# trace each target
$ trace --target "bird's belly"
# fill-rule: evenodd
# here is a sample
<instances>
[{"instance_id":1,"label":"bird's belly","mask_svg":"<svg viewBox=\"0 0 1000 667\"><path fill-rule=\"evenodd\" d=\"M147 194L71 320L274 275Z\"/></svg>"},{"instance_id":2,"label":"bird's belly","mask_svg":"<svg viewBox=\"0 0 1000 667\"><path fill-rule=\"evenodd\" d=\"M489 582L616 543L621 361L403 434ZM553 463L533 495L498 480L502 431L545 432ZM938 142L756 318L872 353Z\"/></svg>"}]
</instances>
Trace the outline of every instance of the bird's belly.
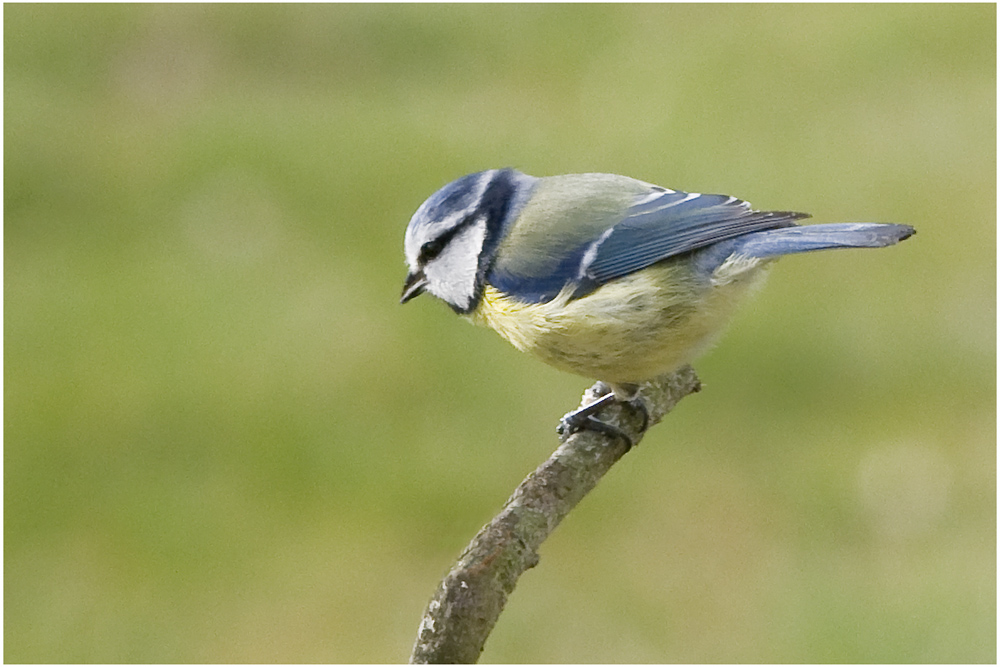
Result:
<instances>
[{"instance_id":1,"label":"bird's belly","mask_svg":"<svg viewBox=\"0 0 1000 667\"><path fill-rule=\"evenodd\" d=\"M614 384L638 383L666 373L692 361L713 343L746 295L762 282L764 273L759 270L748 271L737 279L720 284L694 280L684 265L667 262L607 283L585 297L569 301L568 293L542 304L525 303L508 297L488 285L479 308L472 314L473 321L491 327L520 350L531 353L552 366L576 374Z\"/></svg>"}]
</instances>

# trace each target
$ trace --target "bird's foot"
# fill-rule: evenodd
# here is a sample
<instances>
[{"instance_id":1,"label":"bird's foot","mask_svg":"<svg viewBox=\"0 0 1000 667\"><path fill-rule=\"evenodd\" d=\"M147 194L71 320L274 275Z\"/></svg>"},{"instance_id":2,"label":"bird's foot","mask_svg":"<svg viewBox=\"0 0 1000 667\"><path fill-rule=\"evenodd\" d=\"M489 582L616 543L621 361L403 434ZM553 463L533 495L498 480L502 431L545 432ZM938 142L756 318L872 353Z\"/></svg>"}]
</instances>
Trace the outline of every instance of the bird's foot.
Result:
<instances>
[{"instance_id":1,"label":"bird's foot","mask_svg":"<svg viewBox=\"0 0 1000 667\"><path fill-rule=\"evenodd\" d=\"M614 393L604 383L598 383L596 392L599 397L594 401L563 416L560 421L557 431L563 441L576 432L585 429L595 431L624 440L630 450L635 444L631 436L617 425L598 419L595 415L608 405L617 402L630 407L641 414L643 421L639 430L640 434L645 431L649 423L648 411L639 395L627 400L617 399Z\"/></svg>"},{"instance_id":2,"label":"bird's foot","mask_svg":"<svg viewBox=\"0 0 1000 667\"><path fill-rule=\"evenodd\" d=\"M649 426L650 419L648 410L642 398L638 394L626 402L633 410L641 415L642 419L642 424L639 430L639 433L644 433Z\"/></svg>"}]
</instances>

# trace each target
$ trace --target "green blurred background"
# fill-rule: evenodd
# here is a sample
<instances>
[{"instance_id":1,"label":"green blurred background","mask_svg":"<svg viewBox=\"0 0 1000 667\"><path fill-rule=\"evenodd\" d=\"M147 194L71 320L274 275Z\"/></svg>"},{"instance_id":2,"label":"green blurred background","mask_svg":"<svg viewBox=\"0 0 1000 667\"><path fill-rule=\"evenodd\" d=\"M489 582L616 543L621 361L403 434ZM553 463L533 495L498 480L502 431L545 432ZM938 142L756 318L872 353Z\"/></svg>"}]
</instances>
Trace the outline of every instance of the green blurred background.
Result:
<instances>
[{"instance_id":1,"label":"green blurred background","mask_svg":"<svg viewBox=\"0 0 1000 667\"><path fill-rule=\"evenodd\" d=\"M818 221L896 221L916 225L919 235L891 250L834 252L785 259L718 347L697 364L706 390L689 398L606 478L543 546L541 565L524 576L482 654L488 662L996 661L996 24L995 5L464 6L6 5L4 9L5 264L4 659L15 662L398 662L407 659L423 607L460 549L556 444L553 427L590 381L553 371L427 298L400 308L403 227L433 190L466 172L508 165L539 176L592 170L619 173L675 188L738 195L759 207L811 211Z\"/></svg>"}]
</instances>

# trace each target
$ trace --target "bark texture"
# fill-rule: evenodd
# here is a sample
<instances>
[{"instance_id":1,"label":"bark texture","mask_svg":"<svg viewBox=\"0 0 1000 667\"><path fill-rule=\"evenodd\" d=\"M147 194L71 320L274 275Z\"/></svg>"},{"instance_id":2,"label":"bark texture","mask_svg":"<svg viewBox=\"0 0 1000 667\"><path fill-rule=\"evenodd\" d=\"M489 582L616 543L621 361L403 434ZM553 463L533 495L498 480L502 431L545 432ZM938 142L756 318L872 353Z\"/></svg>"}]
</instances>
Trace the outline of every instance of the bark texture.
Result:
<instances>
[{"instance_id":1,"label":"bark texture","mask_svg":"<svg viewBox=\"0 0 1000 667\"><path fill-rule=\"evenodd\" d=\"M489 635L522 573L539 563L538 548L562 520L630 448L623 438L587 430L570 435L552 455L519 485L498 515L480 530L439 585L422 618L410 663L476 663ZM639 395L649 415L648 428L662 419L683 397L700 389L699 379L689 365L641 386ZM600 413L601 420L621 428L637 445L642 438L643 416L629 405L613 404ZM599 383L585 392L582 404L590 404L601 389Z\"/></svg>"}]
</instances>

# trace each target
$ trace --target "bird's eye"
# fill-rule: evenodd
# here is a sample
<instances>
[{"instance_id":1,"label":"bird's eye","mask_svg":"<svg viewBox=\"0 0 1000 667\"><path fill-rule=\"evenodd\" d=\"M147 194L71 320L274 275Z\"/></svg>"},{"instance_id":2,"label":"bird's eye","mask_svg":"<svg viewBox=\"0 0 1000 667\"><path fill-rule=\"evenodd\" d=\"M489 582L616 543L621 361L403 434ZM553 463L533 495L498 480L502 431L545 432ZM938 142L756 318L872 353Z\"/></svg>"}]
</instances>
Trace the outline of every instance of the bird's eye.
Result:
<instances>
[{"instance_id":1,"label":"bird's eye","mask_svg":"<svg viewBox=\"0 0 1000 667\"><path fill-rule=\"evenodd\" d=\"M421 247L420 254L422 261L430 261L440 254L443 249L445 244L439 239L435 239L424 243Z\"/></svg>"}]
</instances>

